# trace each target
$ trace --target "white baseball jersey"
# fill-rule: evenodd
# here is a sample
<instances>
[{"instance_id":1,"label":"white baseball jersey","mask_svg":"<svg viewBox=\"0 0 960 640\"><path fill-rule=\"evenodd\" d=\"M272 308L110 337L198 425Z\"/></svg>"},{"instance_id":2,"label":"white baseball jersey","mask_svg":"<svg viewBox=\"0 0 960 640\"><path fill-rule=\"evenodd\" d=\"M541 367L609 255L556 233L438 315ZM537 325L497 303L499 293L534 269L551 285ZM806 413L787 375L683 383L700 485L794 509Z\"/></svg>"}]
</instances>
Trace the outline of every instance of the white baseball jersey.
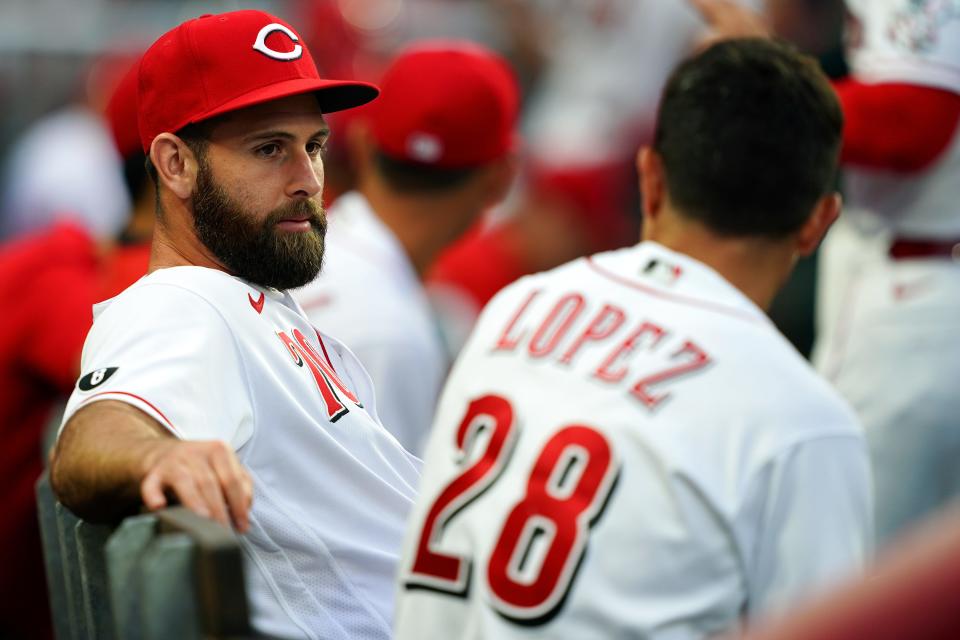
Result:
<instances>
[{"instance_id":1,"label":"white baseball jersey","mask_svg":"<svg viewBox=\"0 0 960 640\"><path fill-rule=\"evenodd\" d=\"M960 93L960 0L847 0L848 7L856 18L851 50L852 72L859 81L870 83L903 83L937 88ZM934 165L920 173L907 173L850 167L845 170L844 183L848 218L866 234L890 234L909 237L960 237L960 216L955 205L958 194L956 177L960 171L960 136L955 136L953 141Z\"/></svg>"},{"instance_id":2,"label":"white baseball jersey","mask_svg":"<svg viewBox=\"0 0 960 640\"><path fill-rule=\"evenodd\" d=\"M379 416L384 424L410 452L421 455L433 417L440 389L450 364L435 318L423 286L406 252L390 229L381 221L361 194L352 192L339 197L330 210L324 267L318 279L293 293L314 324L337 336L350 346L374 381Z\"/></svg>"},{"instance_id":3,"label":"white baseball jersey","mask_svg":"<svg viewBox=\"0 0 960 640\"><path fill-rule=\"evenodd\" d=\"M342 344L316 331L286 291L266 290L217 270L198 267L173 267L151 273L115 298L95 307L95 321L84 347L81 378L69 401L64 422L84 405L101 400L119 400L141 409L181 439L228 441L254 480L250 533L242 536L253 622L257 631L281 637L364 639L389 638L395 573L404 524L415 493L419 463L378 423L370 380L357 360Z\"/></svg>"},{"instance_id":4,"label":"white baseball jersey","mask_svg":"<svg viewBox=\"0 0 960 640\"><path fill-rule=\"evenodd\" d=\"M500 293L484 311L444 390L427 450L421 488L404 545L395 626L398 638L703 638L734 628L742 618L788 605L815 588L861 567L870 548L871 508L870 475L863 440L852 412L791 347L760 309L709 267L654 243L644 244L575 261L550 272L525 278Z\"/></svg>"},{"instance_id":5,"label":"white baseball jersey","mask_svg":"<svg viewBox=\"0 0 960 640\"><path fill-rule=\"evenodd\" d=\"M850 58L854 75L866 82L901 82L935 87L960 92L960 0L847 0L846 4L855 20L854 31L848 39L851 44Z\"/></svg>"}]
</instances>

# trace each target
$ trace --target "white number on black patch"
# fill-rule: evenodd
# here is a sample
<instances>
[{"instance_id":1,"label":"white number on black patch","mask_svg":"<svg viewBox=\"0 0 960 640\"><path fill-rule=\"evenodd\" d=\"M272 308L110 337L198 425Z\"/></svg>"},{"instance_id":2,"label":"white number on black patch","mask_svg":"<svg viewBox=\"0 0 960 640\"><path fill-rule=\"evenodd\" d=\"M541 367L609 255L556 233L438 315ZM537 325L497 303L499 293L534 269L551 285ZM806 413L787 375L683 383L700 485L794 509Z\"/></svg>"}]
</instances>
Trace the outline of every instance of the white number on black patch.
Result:
<instances>
[{"instance_id":1,"label":"white number on black patch","mask_svg":"<svg viewBox=\"0 0 960 640\"><path fill-rule=\"evenodd\" d=\"M89 391L100 385L108 379L117 371L118 367L109 367L96 370L83 376L78 382L78 386L81 391Z\"/></svg>"}]
</instances>

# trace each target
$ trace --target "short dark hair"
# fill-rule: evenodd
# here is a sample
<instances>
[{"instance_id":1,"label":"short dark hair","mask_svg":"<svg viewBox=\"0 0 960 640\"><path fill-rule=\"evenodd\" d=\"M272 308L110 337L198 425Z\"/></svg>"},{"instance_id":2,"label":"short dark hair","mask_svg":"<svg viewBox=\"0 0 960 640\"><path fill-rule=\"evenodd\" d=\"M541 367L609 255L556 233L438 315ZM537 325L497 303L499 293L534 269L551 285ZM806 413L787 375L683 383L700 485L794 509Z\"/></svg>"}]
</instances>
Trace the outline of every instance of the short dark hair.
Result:
<instances>
[{"instance_id":1,"label":"short dark hair","mask_svg":"<svg viewBox=\"0 0 960 640\"><path fill-rule=\"evenodd\" d=\"M387 155L378 149L374 150L374 162L377 170L392 190L402 193L433 193L451 190L467 182L477 171L478 167L456 168L439 168L397 159Z\"/></svg>"},{"instance_id":2,"label":"short dark hair","mask_svg":"<svg viewBox=\"0 0 960 640\"><path fill-rule=\"evenodd\" d=\"M835 181L843 120L838 98L817 63L785 43L763 39L740 39L720 42L681 64L669 79L659 109L654 148L662 159L669 196L682 215L700 221L721 235L781 237L800 229L818 200L828 193Z\"/></svg>"}]
</instances>

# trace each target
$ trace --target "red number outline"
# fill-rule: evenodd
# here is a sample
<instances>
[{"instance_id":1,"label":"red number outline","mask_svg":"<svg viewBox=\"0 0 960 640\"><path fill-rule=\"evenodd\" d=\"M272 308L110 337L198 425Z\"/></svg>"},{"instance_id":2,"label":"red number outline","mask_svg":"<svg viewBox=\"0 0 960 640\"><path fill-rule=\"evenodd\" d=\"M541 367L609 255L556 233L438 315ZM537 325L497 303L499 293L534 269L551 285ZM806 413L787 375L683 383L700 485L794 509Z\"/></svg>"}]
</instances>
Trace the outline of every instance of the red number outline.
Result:
<instances>
[{"instance_id":1,"label":"red number outline","mask_svg":"<svg viewBox=\"0 0 960 640\"><path fill-rule=\"evenodd\" d=\"M619 479L620 464L610 443L602 433L588 426L574 424L556 431L542 448L530 472L525 493L505 519L492 549L486 572L486 583L492 607L499 615L515 623L530 626L542 625L559 613L567 599L585 555L591 530L604 513ZM414 544L415 554L403 582L405 589L423 589L461 598L468 597L472 573L472 559L466 555L443 553L437 549L446 526L456 515L478 498L499 479L519 438L512 405L506 398L491 394L472 400L455 434L456 451L466 460L479 432L486 428L493 429L484 451L474 463L448 483L433 501ZM546 523L539 529L563 533L567 539L551 538L544 558L533 579L524 584L507 573L519 550L523 549L522 557L526 558L534 536L527 533L538 528L536 523ZM575 468L578 461L581 467L574 480L567 481L570 470ZM538 593L529 594L531 584ZM540 583L547 580L546 590Z\"/></svg>"},{"instance_id":2,"label":"red number outline","mask_svg":"<svg viewBox=\"0 0 960 640\"><path fill-rule=\"evenodd\" d=\"M471 401L456 433L456 449L465 460L482 429L492 428L486 449L476 462L449 482L433 502L421 529L413 562L404 583L406 589L426 589L465 598L469 589L472 561L459 555L442 553L436 549L443 534L446 524L462 510L479 497L499 478L516 443L518 430L515 425L512 405L501 396L487 395Z\"/></svg>"},{"instance_id":3,"label":"red number outline","mask_svg":"<svg viewBox=\"0 0 960 640\"><path fill-rule=\"evenodd\" d=\"M585 554L591 530L603 514L617 483L620 467L609 442L599 431L584 425L571 425L556 431L543 447L530 474L525 494L505 520L492 551L488 565L487 582L492 606L498 614L515 623L531 626L542 625L559 613L569 594ZM550 536L546 555L532 580L522 583L517 575L523 566L515 567L519 549L522 566L539 530ZM574 482L562 483L567 473L578 459L581 463L580 474Z\"/></svg>"}]
</instances>

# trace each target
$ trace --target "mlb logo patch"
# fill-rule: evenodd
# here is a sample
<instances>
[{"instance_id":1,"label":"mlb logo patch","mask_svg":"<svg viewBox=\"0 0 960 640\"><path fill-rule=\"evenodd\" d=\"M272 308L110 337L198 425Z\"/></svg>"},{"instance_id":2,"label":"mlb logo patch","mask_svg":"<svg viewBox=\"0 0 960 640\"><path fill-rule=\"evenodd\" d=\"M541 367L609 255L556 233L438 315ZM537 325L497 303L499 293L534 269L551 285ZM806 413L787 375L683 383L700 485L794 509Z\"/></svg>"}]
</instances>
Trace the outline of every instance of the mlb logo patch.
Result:
<instances>
[{"instance_id":1,"label":"mlb logo patch","mask_svg":"<svg viewBox=\"0 0 960 640\"><path fill-rule=\"evenodd\" d=\"M642 274L657 281L658 283L669 286L673 286L679 280L683 273L682 268L678 265L659 259L651 259L642 270Z\"/></svg>"}]
</instances>

